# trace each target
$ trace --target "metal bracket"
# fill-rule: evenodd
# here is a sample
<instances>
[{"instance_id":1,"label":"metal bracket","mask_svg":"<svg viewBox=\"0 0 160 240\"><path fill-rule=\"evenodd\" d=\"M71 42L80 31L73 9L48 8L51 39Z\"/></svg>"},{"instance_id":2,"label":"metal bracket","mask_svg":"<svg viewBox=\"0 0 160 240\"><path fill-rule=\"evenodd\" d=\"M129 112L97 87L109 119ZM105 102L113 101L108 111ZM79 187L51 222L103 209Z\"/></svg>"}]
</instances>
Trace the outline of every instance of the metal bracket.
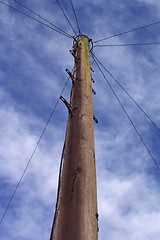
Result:
<instances>
[{"instance_id":1,"label":"metal bracket","mask_svg":"<svg viewBox=\"0 0 160 240\"><path fill-rule=\"evenodd\" d=\"M62 96L60 96L60 99L63 101L67 108L69 112L69 114L73 115L72 114L72 112L75 108L71 106L72 105L68 103L66 99Z\"/></svg>"},{"instance_id":2,"label":"metal bracket","mask_svg":"<svg viewBox=\"0 0 160 240\"><path fill-rule=\"evenodd\" d=\"M92 87L92 92L95 96L96 94L96 93L94 89Z\"/></svg>"},{"instance_id":3,"label":"metal bracket","mask_svg":"<svg viewBox=\"0 0 160 240\"><path fill-rule=\"evenodd\" d=\"M99 219L99 215L100 214L96 213L96 218L98 222Z\"/></svg>"},{"instance_id":4,"label":"metal bracket","mask_svg":"<svg viewBox=\"0 0 160 240\"><path fill-rule=\"evenodd\" d=\"M95 82L95 81L92 77L91 79L94 84Z\"/></svg>"},{"instance_id":5,"label":"metal bracket","mask_svg":"<svg viewBox=\"0 0 160 240\"><path fill-rule=\"evenodd\" d=\"M90 46L91 45L90 49L90 53L93 49L93 43L92 39L87 40L89 41L90 44L91 42Z\"/></svg>"},{"instance_id":6,"label":"metal bracket","mask_svg":"<svg viewBox=\"0 0 160 240\"><path fill-rule=\"evenodd\" d=\"M69 75L72 80L72 84L74 85L76 80L75 79L73 75L69 70L70 69L65 69L65 70Z\"/></svg>"},{"instance_id":7,"label":"metal bracket","mask_svg":"<svg viewBox=\"0 0 160 240\"><path fill-rule=\"evenodd\" d=\"M93 115L93 120L97 123L98 123L98 119Z\"/></svg>"},{"instance_id":8,"label":"metal bracket","mask_svg":"<svg viewBox=\"0 0 160 240\"><path fill-rule=\"evenodd\" d=\"M72 84L75 85L76 82L82 80L78 78L75 78L71 72L67 69L64 70L68 73L72 80Z\"/></svg>"},{"instance_id":9,"label":"metal bracket","mask_svg":"<svg viewBox=\"0 0 160 240\"><path fill-rule=\"evenodd\" d=\"M75 57L75 51L71 50L68 51L72 54L73 57Z\"/></svg>"}]
</instances>

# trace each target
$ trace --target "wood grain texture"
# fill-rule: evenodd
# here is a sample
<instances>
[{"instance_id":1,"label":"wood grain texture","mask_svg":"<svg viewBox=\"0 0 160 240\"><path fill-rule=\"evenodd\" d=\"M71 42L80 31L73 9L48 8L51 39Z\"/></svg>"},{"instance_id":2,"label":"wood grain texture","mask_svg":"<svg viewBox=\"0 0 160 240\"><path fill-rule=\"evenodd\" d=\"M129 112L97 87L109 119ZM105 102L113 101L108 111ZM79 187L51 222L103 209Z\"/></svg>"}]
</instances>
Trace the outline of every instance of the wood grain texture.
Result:
<instances>
[{"instance_id":1,"label":"wood grain texture","mask_svg":"<svg viewBox=\"0 0 160 240\"><path fill-rule=\"evenodd\" d=\"M76 58L74 74L75 83L72 87L70 104L75 108L69 116L67 127L63 166L60 191L58 202L56 218L54 226L52 230L51 240L98 240L98 224L97 201L96 173L95 158L94 135L93 112L92 87L91 75L90 58L88 37L82 36L77 42L75 49Z\"/></svg>"}]
</instances>

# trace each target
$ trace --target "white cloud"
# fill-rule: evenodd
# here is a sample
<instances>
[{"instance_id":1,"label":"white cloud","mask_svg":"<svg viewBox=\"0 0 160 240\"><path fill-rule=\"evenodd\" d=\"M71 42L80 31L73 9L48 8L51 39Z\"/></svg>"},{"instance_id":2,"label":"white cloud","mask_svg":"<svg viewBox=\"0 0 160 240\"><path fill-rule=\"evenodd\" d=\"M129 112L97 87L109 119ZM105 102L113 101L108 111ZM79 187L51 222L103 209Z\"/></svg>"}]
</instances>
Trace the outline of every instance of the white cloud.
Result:
<instances>
[{"instance_id":1,"label":"white cloud","mask_svg":"<svg viewBox=\"0 0 160 240\"><path fill-rule=\"evenodd\" d=\"M110 172L104 171L100 175L101 181L105 184L99 185L100 193L99 203L100 219L100 223L103 225L101 230L100 228L100 237L103 236L101 232L102 229L102 233L112 239L116 237L120 239L153 239L158 240L159 230L158 223L160 218L159 209L158 198L156 184L153 180L149 182L146 176L142 174L140 175L129 176L126 180L121 180L115 177L113 173L112 176Z\"/></svg>"},{"instance_id":2,"label":"white cloud","mask_svg":"<svg viewBox=\"0 0 160 240\"><path fill-rule=\"evenodd\" d=\"M1 104L0 113L1 138L0 143L0 168L1 176L0 213L2 214L13 191L35 146L53 105L56 101L67 77L64 68L72 68L73 58L68 52L72 45L72 40L66 38L8 9L0 5L1 11L0 20L1 24L0 37L0 49L1 53L0 60L0 100ZM98 94L94 98L94 112L100 123L95 128L98 193L98 200L100 219L100 227L99 240L105 239L118 240L124 239L131 240L159 240L159 228L158 224L160 219L159 208L159 178L154 165L148 154L109 88L94 63L95 72L93 76L96 81L94 88ZM3 240L36 239L49 239L55 204L59 163L65 132L65 122L67 118L67 109L60 103L41 142L7 214L0 228L0 235ZM154 47L126 48L95 48L96 55L152 118L158 123L160 118L159 113L159 73L159 46ZM160 4L156 1L139 1L134 2L126 1L115 2L111 1L80 1L75 4L81 27L86 34L93 36L94 40L139 26L146 24L151 20L158 18L158 14L153 15L149 3L156 7ZM159 139L158 132L154 131L145 118L117 85L110 76L106 74L116 92L152 151L156 160L158 159ZM73 34L55 2L33 1L26 4L47 18L52 20L66 31ZM134 41L140 41L142 37L152 36L152 28L131 34L110 40L106 43L122 43ZM61 1L73 23L73 15L66 1ZM69 99L70 83L65 93L66 98ZM154 31L153 41L158 41L158 35ZM140 8L143 4L148 11L144 11Z\"/></svg>"}]
</instances>

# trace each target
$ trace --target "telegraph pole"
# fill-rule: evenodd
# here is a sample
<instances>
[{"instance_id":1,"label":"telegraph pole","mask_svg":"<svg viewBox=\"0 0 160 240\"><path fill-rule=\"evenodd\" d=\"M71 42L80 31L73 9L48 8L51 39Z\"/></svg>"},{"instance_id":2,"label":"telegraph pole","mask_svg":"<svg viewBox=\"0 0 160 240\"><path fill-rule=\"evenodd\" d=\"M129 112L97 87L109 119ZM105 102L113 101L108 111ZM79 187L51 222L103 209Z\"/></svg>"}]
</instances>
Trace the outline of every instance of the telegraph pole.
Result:
<instances>
[{"instance_id":1,"label":"telegraph pole","mask_svg":"<svg viewBox=\"0 0 160 240\"><path fill-rule=\"evenodd\" d=\"M93 107L92 92L95 92L92 88L92 82L90 61L89 42L89 38L83 35L77 38L73 47L72 53L75 59L74 76L67 70L72 79L72 86L70 104L61 96L61 100L65 103L69 111L69 115L67 127L64 151L62 172L60 178L60 185L55 217L52 229L50 240L98 240L98 222L97 199L96 176L95 156L94 139L94 129L93 118L96 120L93 114Z\"/></svg>"}]
</instances>

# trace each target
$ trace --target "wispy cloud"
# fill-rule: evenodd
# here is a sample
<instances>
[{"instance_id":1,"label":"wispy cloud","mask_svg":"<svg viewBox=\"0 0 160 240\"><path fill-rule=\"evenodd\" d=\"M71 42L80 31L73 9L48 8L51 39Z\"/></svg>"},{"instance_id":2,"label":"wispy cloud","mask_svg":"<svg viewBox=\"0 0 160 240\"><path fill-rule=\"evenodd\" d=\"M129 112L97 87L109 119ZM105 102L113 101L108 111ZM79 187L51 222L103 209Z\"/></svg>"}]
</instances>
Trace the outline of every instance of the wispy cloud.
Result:
<instances>
[{"instance_id":1,"label":"wispy cloud","mask_svg":"<svg viewBox=\"0 0 160 240\"><path fill-rule=\"evenodd\" d=\"M68 76L65 72L65 68L73 69L73 59L69 51L72 47L72 40L61 35L0 4L0 21L1 25L0 32L0 124L1 128L0 149L0 214L2 215L20 177L38 140L43 128ZM94 62L92 66L96 72L92 75L96 81L94 85L97 94L94 98L94 112L100 123L95 126L95 137L97 169L98 200L99 214L99 239L158 240L160 232L158 224L160 220L159 197L159 173L143 145L99 71ZM54 212L56 197L59 163L64 140L67 117L67 110L60 101L48 128L32 161L16 195L0 227L0 238L4 240L22 240L49 239ZM117 47L95 48L94 53L107 68L158 125L160 120L159 109L160 70L159 65L159 46L145 46L135 47ZM82 33L96 40L153 22L159 21L159 5L157 1L142 0L130 1L87 1L74 2ZM110 76L106 73L107 78L115 90L148 146L159 165L159 140L160 134L126 95ZM56 24L71 35L73 33L56 3L49 0L37 1L31 2L23 1L29 7ZM105 43L119 44L137 42L159 42L159 32L160 24L152 27L134 32L105 41ZM74 26L76 27L75 19L68 1L62 0L62 4ZM69 101L71 81L67 86L64 95ZM5 1L8 3L22 10L14 1Z\"/></svg>"}]
</instances>

